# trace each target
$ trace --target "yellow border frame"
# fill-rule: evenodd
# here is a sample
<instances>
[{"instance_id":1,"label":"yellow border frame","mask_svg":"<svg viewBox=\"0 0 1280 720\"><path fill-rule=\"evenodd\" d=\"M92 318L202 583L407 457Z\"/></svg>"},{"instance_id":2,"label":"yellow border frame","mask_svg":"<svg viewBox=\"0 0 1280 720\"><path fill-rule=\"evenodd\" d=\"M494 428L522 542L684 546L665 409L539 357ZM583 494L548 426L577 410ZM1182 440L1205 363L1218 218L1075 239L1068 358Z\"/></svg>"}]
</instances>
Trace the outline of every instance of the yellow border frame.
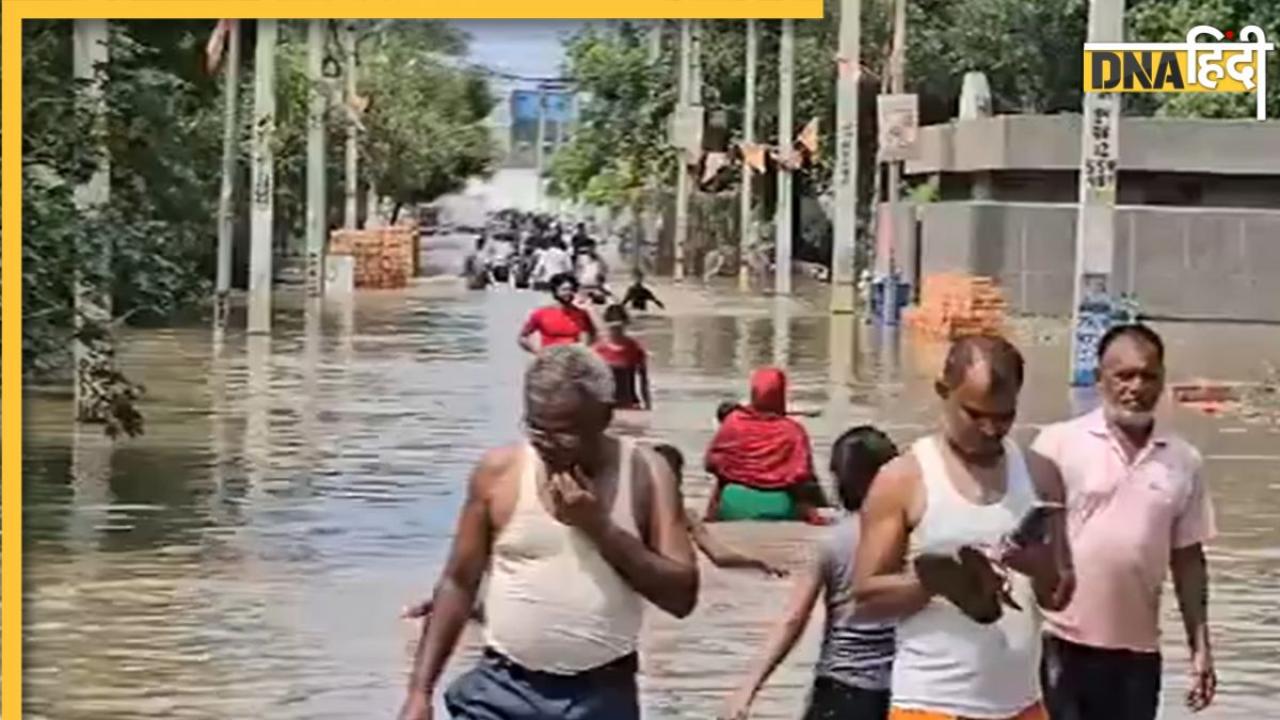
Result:
<instances>
[{"instance_id":1,"label":"yellow border frame","mask_svg":"<svg viewBox=\"0 0 1280 720\"><path fill-rule=\"evenodd\" d=\"M2 515L0 521L2 612L0 647L3 651L1 716L16 720L22 717L22 540L21 429L22 407L21 356L21 281L21 22L25 19L100 18L108 6L110 18L273 18L290 19L325 17L467 19L617 19L683 18L712 19L815 19L823 17L823 0L618 0L607 4L592 0L544 0L538 4L522 0L486 0L466 5L466 14L457 14L458 4L419 3L421 13L407 14L404 0L346 0L324 3L314 0L182 0L114 0L109 3L80 0L4 0L0 66L3 76L3 178L3 265L0 304L3 383L2 396L3 437L0 453L3 469Z\"/></svg>"}]
</instances>

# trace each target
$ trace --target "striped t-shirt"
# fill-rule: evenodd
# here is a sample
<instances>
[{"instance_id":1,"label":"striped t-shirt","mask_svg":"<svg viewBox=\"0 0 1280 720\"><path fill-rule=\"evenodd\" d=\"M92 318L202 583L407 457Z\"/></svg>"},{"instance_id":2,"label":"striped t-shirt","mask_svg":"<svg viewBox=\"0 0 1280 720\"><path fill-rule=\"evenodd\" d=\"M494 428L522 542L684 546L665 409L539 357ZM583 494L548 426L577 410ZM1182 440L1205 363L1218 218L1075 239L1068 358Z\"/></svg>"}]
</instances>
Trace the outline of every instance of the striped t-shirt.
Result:
<instances>
[{"instance_id":1,"label":"striped t-shirt","mask_svg":"<svg viewBox=\"0 0 1280 720\"><path fill-rule=\"evenodd\" d=\"M890 686L892 664L895 652L895 633L893 624L854 622L850 620L854 604L853 581L853 558L860 535L860 527L857 515L850 515L833 527L821 543L819 561L827 620L815 674L855 687L872 690L887 690Z\"/></svg>"}]
</instances>

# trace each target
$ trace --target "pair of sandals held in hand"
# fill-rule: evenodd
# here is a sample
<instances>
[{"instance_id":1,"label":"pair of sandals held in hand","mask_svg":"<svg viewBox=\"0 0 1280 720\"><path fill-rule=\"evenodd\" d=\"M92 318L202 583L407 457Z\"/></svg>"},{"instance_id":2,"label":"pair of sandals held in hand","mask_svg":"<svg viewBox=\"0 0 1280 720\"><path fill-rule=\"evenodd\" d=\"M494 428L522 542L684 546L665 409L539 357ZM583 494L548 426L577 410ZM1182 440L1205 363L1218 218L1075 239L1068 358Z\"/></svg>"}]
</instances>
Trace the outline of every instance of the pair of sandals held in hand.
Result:
<instances>
[{"instance_id":1,"label":"pair of sandals held in hand","mask_svg":"<svg viewBox=\"0 0 1280 720\"><path fill-rule=\"evenodd\" d=\"M915 572L925 589L947 599L967 616L980 624L992 624L1001 618L1005 604L1018 611L1023 609L1012 597L1007 570L974 546L963 546L955 556L939 554L921 554L914 559Z\"/></svg>"},{"instance_id":2,"label":"pair of sandals held in hand","mask_svg":"<svg viewBox=\"0 0 1280 720\"><path fill-rule=\"evenodd\" d=\"M929 552L917 556L913 563L917 576L926 590L946 598L967 616L980 624L992 624L1001 618L1005 606L1021 611L1022 607L1012 598L1009 570L999 558L1006 557L1013 550L1033 544L1048 542L1047 521L1050 515L1063 510L1062 504L1042 502L1036 504L1015 530L1002 538L998 548L988 552L973 546L962 546L954 556Z\"/></svg>"}]
</instances>

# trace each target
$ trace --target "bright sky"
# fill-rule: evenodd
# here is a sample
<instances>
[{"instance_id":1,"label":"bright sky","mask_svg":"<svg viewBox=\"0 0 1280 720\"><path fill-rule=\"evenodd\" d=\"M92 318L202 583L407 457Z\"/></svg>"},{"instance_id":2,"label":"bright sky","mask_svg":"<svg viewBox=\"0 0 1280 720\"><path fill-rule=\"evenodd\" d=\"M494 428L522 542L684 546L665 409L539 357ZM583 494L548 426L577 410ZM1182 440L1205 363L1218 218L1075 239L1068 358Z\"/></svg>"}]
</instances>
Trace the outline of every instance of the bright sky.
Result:
<instances>
[{"instance_id":1,"label":"bright sky","mask_svg":"<svg viewBox=\"0 0 1280 720\"><path fill-rule=\"evenodd\" d=\"M565 20L459 20L451 23L471 35L470 52L472 60L498 71L526 76L553 77L560 75L563 58L562 41L581 27L585 21Z\"/></svg>"}]
</instances>

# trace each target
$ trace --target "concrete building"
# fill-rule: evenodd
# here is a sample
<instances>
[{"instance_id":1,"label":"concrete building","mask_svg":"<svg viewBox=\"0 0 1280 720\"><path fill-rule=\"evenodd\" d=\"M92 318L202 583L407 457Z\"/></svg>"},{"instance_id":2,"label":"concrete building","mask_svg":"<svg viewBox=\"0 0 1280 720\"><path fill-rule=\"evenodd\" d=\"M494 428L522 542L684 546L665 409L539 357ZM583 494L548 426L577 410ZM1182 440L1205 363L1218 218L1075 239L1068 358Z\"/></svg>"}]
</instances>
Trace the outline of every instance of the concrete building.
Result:
<instances>
[{"instance_id":1,"label":"concrete building","mask_svg":"<svg viewBox=\"0 0 1280 720\"><path fill-rule=\"evenodd\" d=\"M481 226L487 212L508 208L530 211L539 209L540 200L544 209L555 210L557 206L552 199L539 197L536 158L537 120L537 84L526 81L498 79L493 80L492 91L499 99L486 122L490 129L498 157L493 174L489 178L472 180L464 191L440 199L436 202L445 221L464 225ZM548 117L545 133L544 162L548 162L558 145L566 141L576 118L577 101L572 92L547 92Z\"/></svg>"},{"instance_id":2,"label":"concrete building","mask_svg":"<svg viewBox=\"0 0 1280 720\"><path fill-rule=\"evenodd\" d=\"M1134 295L1144 315L1172 318L1280 321L1280 122L1187 120L1126 117L1120 126L1120 164L1114 267L1116 292ZM916 157L905 165L907 176L932 179L938 189L936 202L896 209L896 251L909 280L932 272L959 271L992 276L1000 281L1012 308L1026 314L1068 315L1072 296L1081 129L1079 115L986 117L921 128Z\"/></svg>"}]
</instances>

